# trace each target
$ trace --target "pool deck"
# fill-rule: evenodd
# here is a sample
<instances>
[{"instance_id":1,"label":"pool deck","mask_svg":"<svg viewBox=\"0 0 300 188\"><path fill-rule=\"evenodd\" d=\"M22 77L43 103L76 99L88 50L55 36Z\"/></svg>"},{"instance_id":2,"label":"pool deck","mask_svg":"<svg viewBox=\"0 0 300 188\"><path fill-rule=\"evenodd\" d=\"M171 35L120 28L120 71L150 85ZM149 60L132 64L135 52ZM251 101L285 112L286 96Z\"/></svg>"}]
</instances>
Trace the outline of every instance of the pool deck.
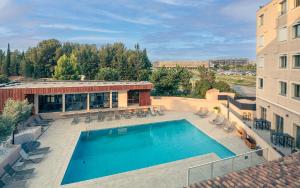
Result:
<instances>
[{"instance_id":1,"label":"pool deck","mask_svg":"<svg viewBox=\"0 0 300 188\"><path fill-rule=\"evenodd\" d=\"M89 180L62 186L60 185L78 139L80 135L81 131L120 127L149 123L174 120L185 119L195 125L201 130L235 153L240 154L250 151L239 137L234 133L227 133L223 130L217 128L209 123L207 119L200 119L199 117L187 112L179 112L169 111L163 116L159 116L143 118L135 118L100 122L94 121L88 124L84 123L84 118L81 118L81 122L77 125L71 125L72 119L63 119L55 121L51 127L41 136L39 140L43 146L47 146L51 147L51 151L41 163L32 165L35 169L35 177L27 181L27 187L32 188L56 188L60 187L67 188L83 187L88 188L97 188L101 187L110 188L116 188L120 187L124 188L131 187L131 188L150 187L162 188L167 187L174 188L186 186L187 179L186 178L188 166L189 167L217 160L219 157L214 154L209 154L173 162L119 174Z\"/></svg>"}]
</instances>

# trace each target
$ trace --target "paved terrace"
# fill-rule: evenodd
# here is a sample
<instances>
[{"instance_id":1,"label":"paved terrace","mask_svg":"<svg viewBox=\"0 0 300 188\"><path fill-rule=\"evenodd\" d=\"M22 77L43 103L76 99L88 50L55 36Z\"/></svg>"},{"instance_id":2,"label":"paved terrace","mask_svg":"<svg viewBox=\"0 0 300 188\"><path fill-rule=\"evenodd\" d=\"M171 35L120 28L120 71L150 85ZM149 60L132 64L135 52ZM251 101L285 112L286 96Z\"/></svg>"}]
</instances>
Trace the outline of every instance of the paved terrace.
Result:
<instances>
[{"instance_id":1,"label":"paved terrace","mask_svg":"<svg viewBox=\"0 0 300 188\"><path fill-rule=\"evenodd\" d=\"M211 154L200 156L178 161L147 168L119 174L80 182L68 185L60 186L62 180L66 169L78 139L81 131L110 128L148 123L182 119L186 119L195 125L204 132L237 154L240 154L249 151L242 140L233 133L225 133L223 130L209 124L208 119L200 119L199 117L187 112L166 112L166 115L160 116L141 118L124 119L108 122L100 122L94 121L89 124L85 124L83 117L79 125L71 125L72 119L63 119L55 121L53 125L41 136L39 140L43 146L50 146L52 150L40 164L34 164L36 176L28 181L27 186L31 188L56 188L60 187L69 188L81 187L90 188L102 187L109 188L136 188L147 188L174 187L174 188L186 186L187 181L186 177L188 167L213 161L220 159L215 154Z\"/></svg>"}]
</instances>

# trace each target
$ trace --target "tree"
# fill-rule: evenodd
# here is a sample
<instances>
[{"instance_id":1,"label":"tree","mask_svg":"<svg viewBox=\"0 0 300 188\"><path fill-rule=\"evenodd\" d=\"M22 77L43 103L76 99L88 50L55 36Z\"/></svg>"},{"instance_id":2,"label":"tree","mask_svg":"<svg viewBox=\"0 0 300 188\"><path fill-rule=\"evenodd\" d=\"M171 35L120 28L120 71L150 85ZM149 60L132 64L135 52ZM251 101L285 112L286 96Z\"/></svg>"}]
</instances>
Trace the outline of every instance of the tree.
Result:
<instances>
[{"instance_id":1,"label":"tree","mask_svg":"<svg viewBox=\"0 0 300 188\"><path fill-rule=\"evenodd\" d=\"M175 71L172 69L167 69L165 66L154 71L153 72L151 76L151 81L154 85L155 89L155 93L158 95L173 95L177 93L179 86L179 80L177 75L176 77L176 71Z\"/></svg>"},{"instance_id":2,"label":"tree","mask_svg":"<svg viewBox=\"0 0 300 188\"><path fill-rule=\"evenodd\" d=\"M15 130L15 125L13 119L12 119L8 117L0 116L0 142L6 141L8 136L12 135L14 128Z\"/></svg>"},{"instance_id":3,"label":"tree","mask_svg":"<svg viewBox=\"0 0 300 188\"><path fill-rule=\"evenodd\" d=\"M100 68L96 77L97 80L114 81L118 81L120 78L119 71L116 69L111 68L107 67L109 68Z\"/></svg>"},{"instance_id":4,"label":"tree","mask_svg":"<svg viewBox=\"0 0 300 188\"><path fill-rule=\"evenodd\" d=\"M0 75L0 84L4 83L8 83L10 81L7 76L3 75Z\"/></svg>"},{"instance_id":5,"label":"tree","mask_svg":"<svg viewBox=\"0 0 300 188\"><path fill-rule=\"evenodd\" d=\"M204 80L200 80L196 81L196 82L194 90L194 95L198 97L203 98L205 97L206 93L209 89L212 89L212 84L209 80L203 79Z\"/></svg>"},{"instance_id":6,"label":"tree","mask_svg":"<svg viewBox=\"0 0 300 188\"><path fill-rule=\"evenodd\" d=\"M23 58L24 58L23 54L20 51L16 50L15 51L11 53L11 57L10 70L10 75L16 76L20 75L20 66L22 59Z\"/></svg>"},{"instance_id":7,"label":"tree","mask_svg":"<svg viewBox=\"0 0 300 188\"><path fill-rule=\"evenodd\" d=\"M213 88L217 89L221 92L231 92L232 90L229 84L223 81L218 81L220 82L216 82L213 84Z\"/></svg>"},{"instance_id":8,"label":"tree","mask_svg":"<svg viewBox=\"0 0 300 188\"><path fill-rule=\"evenodd\" d=\"M77 64L77 59L73 53L71 56L71 57L64 55L61 57L60 58L57 63L57 66L55 66L55 69L53 77L56 79L61 80L77 80L80 78L79 75L79 70Z\"/></svg>"},{"instance_id":9,"label":"tree","mask_svg":"<svg viewBox=\"0 0 300 188\"><path fill-rule=\"evenodd\" d=\"M215 81L215 73L207 68L203 66L199 66L197 70L198 70L198 72L200 80L207 80L212 83Z\"/></svg>"},{"instance_id":10,"label":"tree","mask_svg":"<svg viewBox=\"0 0 300 188\"><path fill-rule=\"evenodd\" d=\"M96 46L88 45L82 45L84 46L80 46L78 50L77 49L75 53L76 55L78 64L80 72L81 75L85 75L88 80L90 80L94 79L97 73L98 68L99 64L99 60Z\"/></svg>"},{"instance_id":11,"label":"tree","mask_svg":"<svg viewBox=\"0 0 300 188\"><path fill-rule=\"evenodd\" d=\"M5 52L0 49L0 73L3 74L4 74L3 68L4 66L4 64L6 60Z\"/></svg>"},{"instance_id":12,"label":"tree","mask_svg":"<svg viewBox=\"0 0 300 188\"><path fill-rule=\"evenodd\" d=\"M33 73L33 69L32 65L29 60L28 60L24 58L23 57L20 63L21 68L20 72L21 70L21 75L22 75L26 78L27 78L31 77Z\"/></svg>"},{"instance_id":13,"label":"tree","mask_svg":"<svg viewBox=\"0 0 300 188\"><path fill-rule=\"evenodd\" d=\"M175 71L176 69L176 74L179 76L180 86L182 90L185 95L190 94L191 90L192 90L192 86L191 82L192 74L188 69L182 67L176 66Z\"/></svg>"},{"instance_id":14,"label":"tree","mask_svg":"<svg viewBox=\"0 0 300 188\"><path fill-rule=\"evenodd\" d=\"M151 70L143 69L139 71L137 77L137 81L149 81L151 76Z\"/></svg>"},{"instance_id":15,"label":"tree","mask_svg":"<svg viewBox=\"0 0 300 188\"><path fill-rule=\"evenodd\" d=\"M57 62L56 56L56 52L61 46L60 42L58 40L52 39L48 39L50 40L45 40L39 43L35 49L34 47L33 54L30 54L34 56L32 59L33 59L34 69L34 76L37 78L41 78L46 77L48 78L52 76L54 72L54 67L56 66Z\"/></svg>"},{"instance_id":16,"label":"tree","mask_svg":"<svg viewBox=\"0 0 300 188\"><path fill-rule=\"evenodd\" d=\"M8 46L6 56L6 60L3 65L3 74L7 76L10 76L10 69L11 57L10 48L10 44L8 44Z\"/></svg>"},{"instance_id":17,"label":"tree","mask_svg":"<svg viewBox=\"0 0 300 188\"><path fill-rule=\"evenodd\" d=\"M7 133L11 130L13 130L13 134L17 129L17 125L25 121L30 117L32 110L32 104L29 104L27 100L21 101L15 101L11 99L8 99L5 104L1 118L2 119L0 123L7 123L6 127L4 126L3 125L3 129L5 129ZM14 133L13 136L12 142L14 145Z\"/></svg>"}]
</instances>

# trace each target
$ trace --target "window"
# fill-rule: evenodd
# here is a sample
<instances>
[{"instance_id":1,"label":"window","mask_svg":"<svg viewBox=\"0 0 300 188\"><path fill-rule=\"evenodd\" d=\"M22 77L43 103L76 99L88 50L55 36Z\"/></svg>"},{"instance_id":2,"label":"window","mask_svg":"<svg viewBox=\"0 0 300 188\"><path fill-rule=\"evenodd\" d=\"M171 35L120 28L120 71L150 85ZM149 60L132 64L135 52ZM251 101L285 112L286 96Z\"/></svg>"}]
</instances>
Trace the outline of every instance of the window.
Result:
<instances>
[{"instance_id":1,"label":"window","mask_svg":"<svg viewBox=\"0 0 300 188\"><path fill-rule=\"evenodd\" d=\"M300 54L296 54L298 55L294 55L293 58L293 68L300 68Z\"/></svg>"},{"instance_id":2,"label":"window","mask_svg":"<svg viewBox=\"0 0 300 188\"><path fill-rule=\"evenodd\" d=\"M264 14L263 14L259 16L259 26L262 26L264 23Z\"/></svg>"},{"instance_id":3,"label":"window","mask_svg":"<svg viewBox=\"0 0 300 188\"><path fill-rule=\"evenodd\" d=\"M279 31L278 35L278 39L281 43L282 42L287 40L288 31L287 33L287 27L282 27L284 28L280 28Z\"/></svg>"},{"instance_id":4,"label":"window","mask_svg":"<svg viewBox=\"0 0 300 188\"><path fill-rule=\"evenodd\" d=\"M287 10L287 1L285 0L280 3L281 15L286 14Z\"/></svg>"},{"instance_id":5,"label":"window","mask_svg":"<svg viewBox=\"0 0 300 188\"><path fill-rule=\"evenodd\" d=\"M293 97L299 99L300 99L300 84L292 84L293 86Z\"/></svg>"},{"instance_id":6,"label":"window","mask_svg":"<svg viewBox=\"0 0 300 188\"><path fill-rule=\"evenodd\" d=\"M295 7L296 7L300 6L300 0L295 0Z\"/></svg>"},{"instance_id":7,"label":"window","mask_svg":"<svg viewBox=\"0 0 300 188\"><path fill-rule=\"evenodd\" d=\"M259 36L258 39L258 45L259 47L263 47L264 45L264 36L262 35L263 36Z\"/></svg>"},{"instance_id":8,"label":"window","mask_svg":"<svg viewBox=\"0 0 300 188\"><path fill-rule=\"evenodd\" d=\"M57 112L62 112L62 95L39 95L38 99L39 103L39 113Z\"/></svg>"},{"instance_id":9,"label":"window","mask_svg":"<svg viewBox=\"0 0 300 188\"><path fill-rule=\"evenodd\" d=\"M90 109L96 109L105 108L109 108L110 106L110 94L109 92L106 92L102 93L91 93L90 96L89 101L90 99Z\"/></svg>"},{"instance_id":10,"label":"window","mask_svg":"<svg viewBox=\"0 0 300 188\"><path fill-rule=\"evenodd\" d=\"M258 85L259 89L263 89L264 83L263 84L263 80L264 79L260 78L258 80L259 84L258 82L259 86Z\"/></svg>"},{"instance_id":11,"label":"window","mask_svg":"<svg viewBox=\"0 0 300 188\"><path fill-rule=\"evenodd\" d=\"M299 23L295 25L293 27L294 38L300 38L300 23Z\"/></svg>"},{"instance_id":12,"label":"window","mask_svg":"<svg viewBox=\"0 0 300 188\"><path fill-rule=\"evenodd\" d=\"M259 57L258 60L257 65L259 68L263 68L264 66L264 57L262 56L263 57Z\"/></svg>"},{"instance_id":13,"label":"window","mask_svg":"<svg viewBox=\"0 0 300 188\"><path fill-rule=\"evenodd\" d=\"M118 92L112 92L112 108L117 108L118 106Z\"/></svg>"},{"instance_id":14,"label":"window","mask_svg":"<svg viewBox=\"0 0 300 188\"><path fill-rule=\"evenodd\" d=\"M283 69L287 68L287 55L283 55L279 57L279 67Z\"/></svg>"},{"instance_id":15,"label":"window","mask_svg":"<svg viewBox=\"0 0 300 188\"><path fill-rule=\"evenodd\" d=\"M280 81L279 84L280 82L280 95L285 96L287 95L287 83L285 82Z\"/></svg>"},{"instance_id":16,"label":"window","mask_svg":"<svg viewBox=\"0 0 300 188\"><path fill-rule=\"evenodd\" d=\"M284 121L283 117L279 116L280 115L275 114L275 119L276 131L279 132L283 133L284 127Z\"/></svg>"},{"instance_id":17,"label":"window","mask_svg":"<svg viewBox=\"0 0 300 188\"><path fill-rule=\"evenodd\" d=\"M135 90L130 90L132 91L128 91L128 105L134 105L139 104L139 91Z\"/></svg>"},{"instance_id":18,"label":"window","mask_svg":"<svg viewBox=\"0 0 300 188\"><path fill-rule=\"evenodd\" d=\"M261 119L266 120L267 116L267 109L263 107L260 107L260 110L261 114L260 115Z\"/></svg>"},{"instance_id":19,"label":"window","mask_svg":"<svg viewBox=\"0 0 300 188\"><path fill-rule=\"evenodd\" d=\"M87 109L87 94L66 94L65 97L65 105L66 111L72 111L83 110Z\"/></svg>"}]
</instances>

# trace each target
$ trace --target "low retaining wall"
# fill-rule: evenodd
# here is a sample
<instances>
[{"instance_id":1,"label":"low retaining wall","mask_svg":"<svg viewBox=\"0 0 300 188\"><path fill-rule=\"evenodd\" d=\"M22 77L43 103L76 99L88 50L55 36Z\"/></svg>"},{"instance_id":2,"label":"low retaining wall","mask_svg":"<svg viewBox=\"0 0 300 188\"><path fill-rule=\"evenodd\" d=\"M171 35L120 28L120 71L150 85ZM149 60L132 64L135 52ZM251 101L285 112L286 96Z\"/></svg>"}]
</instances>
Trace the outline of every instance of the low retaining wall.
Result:
<instances>
[{"instance_id":1,"label":"low retaining wall","mask_svg":"<svg viewBox=\"0 0 300 188\"><path fill-rule=\"evenodd\" d=\"M5 156L4 155L2 160L1 158L0 167L0 175L2 176L5 172L3 168L8 164L9 164L13 165L18 159L20 157L19 152L21 148L21 146L20 145L16 145L12 148L10 148L9 153L8 152Z\"/></svg>"},{"instance_id":2,"label":"low retaining wall","mask_svg":"<svg viewBox=\"0 0 300 188\"><path fill-rule=\"evenodd\" d=\"M152 101L152 105L155 106L162 106L163 110L178 111L195 112L199 110L200 107L206 107L211 110L215 107L220 105L219 101L215 100L211 100L201 99L188 98L178 97L152 97L151 99Z\"/></svg>"},{"instance_id":3,"label":"low retaining wall","mask_svg":"<svg viewBox=\"0 0 300 188\"><path fill-rule=\"evenodd\" d=\"M268 148L268 155L267 160L270 161L278 159L281 157L280 154L275 151L272 146L271 146L264 140L258 135L241 120L235 115L231 112L230 111L229 116L230 121L233 121L237 123L237 125L244 129L248 135L252 137L261 148ZM227 116L228 110L224 105L220 105L221 112L226 118Z\"/></svg>"}]
</instances>

